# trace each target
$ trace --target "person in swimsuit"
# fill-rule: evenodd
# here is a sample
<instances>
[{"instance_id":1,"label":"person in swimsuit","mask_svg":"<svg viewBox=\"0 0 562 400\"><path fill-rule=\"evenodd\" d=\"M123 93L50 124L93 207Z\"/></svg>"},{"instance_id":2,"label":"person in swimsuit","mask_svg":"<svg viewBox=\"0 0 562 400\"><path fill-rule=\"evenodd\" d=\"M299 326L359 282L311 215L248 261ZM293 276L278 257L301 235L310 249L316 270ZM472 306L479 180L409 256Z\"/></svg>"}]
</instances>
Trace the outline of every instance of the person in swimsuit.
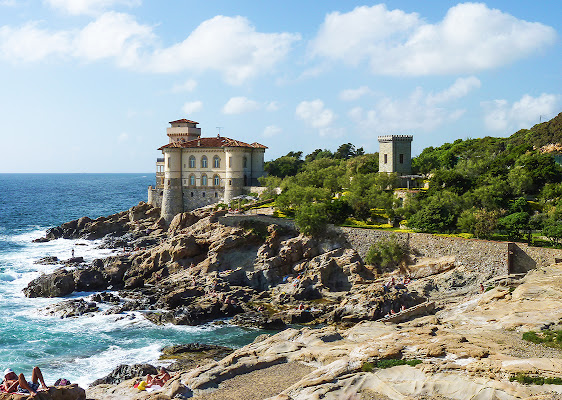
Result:
<instances>
[{"instance_id":1,"label":"person in swimsuit","mask_svg":"<svg viewBox=\"0 0 562 400\"><path fill-rule=\"evenodd\" d=\"M12 370L8 367L4 372L4 381L2 385L3 390L9 393L13 393L17 392L22 393L29 393L33 395L36 395L41 383L41 389L48 389L47 385L46 385L41 371L38 367L34 367L32 373L32 379L29 383L22 372L19 376Z\"/></svg>"},{"instance_id":2,"label":"person in swimsuit","mask_svg":"<svg viewBox=\"0 0 562 400\"><path fill-rule=\"evenodd\" d=\"M154 376L154 377L149 374L147 376L146 380L147 384L146 387L150 387L154 385L163 386L171 377L167 371L164 367L161 367L160 372L158 375Z\"/></svg>"}]
</instances>

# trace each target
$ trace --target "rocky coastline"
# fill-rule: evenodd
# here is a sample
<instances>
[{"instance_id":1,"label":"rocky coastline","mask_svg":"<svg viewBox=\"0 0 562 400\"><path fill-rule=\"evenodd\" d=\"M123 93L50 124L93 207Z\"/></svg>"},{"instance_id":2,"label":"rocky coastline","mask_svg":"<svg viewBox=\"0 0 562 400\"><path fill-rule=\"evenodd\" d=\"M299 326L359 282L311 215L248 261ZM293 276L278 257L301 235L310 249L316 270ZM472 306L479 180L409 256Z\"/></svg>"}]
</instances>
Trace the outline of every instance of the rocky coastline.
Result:
<instances>
[{"instance_id":1,"label":"rocky coastline","mask_svg":"<svg viewBox=\"0 0 562 400\"><path fill-rule=\"evenodd\" d=\"M163 350L164 357L173 358L174 378L157 393L140 392L133 388L134 379L149 373L151 366L120 366L108 376L93 383L87 391L88 399L256 398L295 399L324 398L377 398L420 399L424 398L465 399L464 393L445 390L446 384L467 387L480 399L511 398L555 399L562 386L529 390L508 378L516 372L543 373L555 377L562 373L561 352L549 354L550 367L541 355L528 360L509 353L513 348L496 343L499 332L558 325L562 317L562 298L558 294L559 308L544 318L544 312L511 325L506 321L490 324L482 315L486 311L511 306L518 291L525 286L527 277L508 288L499 287L481 294L482 277L446 259L417 262L412 258L409 274L418 278L407 283L397 272L381 275L374 267L364 264L357 251L333 231L314 238L304 236L285 226L241 219L235 226L222 225L218 220L227 212L204 209L178 214L168 226L160 217L160 210L142 202L129 210L93 220L86 217L51 228L40 242L61 238L102 239L102 247L120 250L118 255L86 263L80 257L67 260L42 259L37 262L60 264L64 266L29 283L24 292L27 297L63 297L76 291L93 293L86 298L65 300L43 310L45 314L66 318L100 312L128 319L126 312L137 311L154 324L196 325L228 317L231 324L281 331L276 335L260 337L255 342L235 351L201 344L191 344ZM414 318L409 315L403 323L383 322L383 318L429 301L437 305L434 315ZM233 394L244 377L261 380L270 389L254 395ZM402 365L387 369L368 369L380 360L421 360L416 366ZM540 270L557 277L561 266ZM551 279L552 292L562 288L562 281ZM293 380L283 381L287 368L294 370ZM469 312L478 313L474 320L465 319ZM311 326L299 329L291 328L295 324ZM435 388L418 391L419 385Z\"/></svg>"}]
</instances>

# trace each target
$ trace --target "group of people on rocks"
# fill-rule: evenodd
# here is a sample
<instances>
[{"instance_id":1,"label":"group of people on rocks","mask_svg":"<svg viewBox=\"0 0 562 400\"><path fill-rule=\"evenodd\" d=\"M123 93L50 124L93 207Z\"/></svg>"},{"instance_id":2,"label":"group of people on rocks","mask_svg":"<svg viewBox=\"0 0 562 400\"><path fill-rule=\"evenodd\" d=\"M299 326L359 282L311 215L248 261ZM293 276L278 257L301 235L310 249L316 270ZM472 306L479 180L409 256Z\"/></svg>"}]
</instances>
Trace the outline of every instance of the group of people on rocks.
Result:
<instances>
[{"instance_id":1,"label":"group of people on rocks","mask_svg":"<svg viewBox=\"0 0 562 400\"><path fill-rule=\"evenodd\" d=\"M395 288L399 285L401 285L405 287L411 282L411 280L410 276L403 276L402 278L398 280L397 281L395 277L392 277L389 281L384 283L383 288L385 293L389 292L391 288Z\"/></svg>"},{"instance_id":2,"label":"group of people on rocks","mask_svg":"<svg viewBox=\"0 0 562 400\"><path fill-rule=\"evenodd\" d=\"M39 367L33 367L31 381L27 381L23 373L17 374L10 368L5 369L4 374L4 379L0 387L0 392L11 393L31 394L32 396L36 395L38 391L44 390L48 390L48 387L45 382L41 371Z\"/></svg>"},{"instance_id":3,"label":"group of people on rocks","mask_svg":"<svg viewBox=\"0 0 562 400\"><path fill-rule=\"evenodd\" d=\"M161 366L159 373L153 376L150 374L147 375L145 380L135 382L134 387L142 391L148 388L158 389L162 387L167 381L171 379L171 376L165 368Z\"/></svg>"}]
</instances>

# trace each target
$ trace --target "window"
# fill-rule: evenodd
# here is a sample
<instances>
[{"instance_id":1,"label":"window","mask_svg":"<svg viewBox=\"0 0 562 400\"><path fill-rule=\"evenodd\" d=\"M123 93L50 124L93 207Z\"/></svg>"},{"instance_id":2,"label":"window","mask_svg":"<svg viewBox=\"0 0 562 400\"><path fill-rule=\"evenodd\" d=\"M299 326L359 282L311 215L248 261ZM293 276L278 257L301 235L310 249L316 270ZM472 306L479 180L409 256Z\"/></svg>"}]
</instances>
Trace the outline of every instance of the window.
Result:
<instances>
[{"instance_id":1,"label":"window","mask_svg":"<svg viewBox=\"0 0 562 400\"><path fill-rule=\"evenodd\" d=\"M203 192L202 195L202 197L205 197L205 192Z\"/></svg>"},{"instance_id":2,"label":"window","mask_svg":"<svg viewBox=\"0 0 562 400\"><path fill-rule=\"evenodd\" d=\"M243 168L247 168L247 159L245 156L243 159Z\"/></svg>"},{"instance_id":3,"label":"window","mask_svg":"<svg viewBox=\"0 0 562 400\"><path fill-rule=\"evenodd\" d=\"M194 156L190 156L189 159L189 167L191 168L195 168L196 166L196 160Z\"/></svg>"},{"instance_id":4,"label":"window","mask_svg":"<svg viewBox=\"0 0 562 400\"><path fill-rule=\"evenodd\" d=\"M194 197L194 193L192 191L191 193L191 197Z\"/></svg>"},{"instance_id":5,"label":"window","mask_svg":"<svg viewBox=\"0 0 562 400\"><path fill-rule=\"evenodd\" d=\"M207 186L207 177L206 175L202 175L201 180L201 186Z\"/></svg>"},{"instance_id":6,"label":"window","mask_svg":"<svg viewBox=\"0 0 562 400\"><path fill-rule=\"evenodd\" d=\"M402 164L404 163L404 154L399 154L399 163Z\"/></svg>"},{"instance_id":7,"label":"window","mask_svg":"<svg viewBox=\"0 0 562 400\"><path fill-rule=\"evenodd\" d=\"M215 198L218 198L218 194L219 193L215 192Z\"/></svg>"},{"instance_id":8,"label":"window","mask_svg":"<svg viewBox=\"0 0 562 400\"><path fill-rule=\"evenodd\" d=\"M213 159L213 164L214 168L220 168L220 158L217 156L216 155Z\"/></svg>"},{"instance_id":9,"label":"window","mask_svg":"<svg viewBox=\"0 0 562 400\"><path fill-rule=\"evenodd\" d=\"M207 157L205 156L204 155L201 159L201 168L207 168L208 166Z\"/></svg>"},{"instance_id":10,"label":"window","mask_svg":"<svg viewBox=\"0 0 562 400\"><path fill-rule=\"evenodd\" d=\"M384 164L387 164L388 160L387 158L387 154L384 154Z\"/></svg>"},{"instance_id":11,"label":"window","mask_svg":"<svg viewBox=\"0 0 562 400\"><path fill-rule=\"evenodd\" d=\"M190 179L190 186L194 186L196 185L195 176L192 174L189 179Z\"/></svg>"},{"instance_id":12,"label":"window","mask_svg":"<svg viewBox=\"0 0 562 400\"><path fill-rule=\"evenodd\" d=\"M233 157L229 157L229 168L232 168L232 162L233 164L232 158Z\"/></svg>"},{"instance_id":13,"label":"window","mask_svg":"<svg viewBox=\"0 0 562 400\"><path fill-rule=\"evenodd\" d=\"M217 175L215 175L213 179L213 185L215 186L219 186L220 184L220 177Z\"/></svg>"},{"instance_id":14,"label":"window","mask_svg":"<svg viewBox=\"0 0 562 400\"><path fill-rule=\"evenodd\" d=\"M170 168L170 158L168 155L166 158L167 167Z\"/></svg>"}]
</instances>

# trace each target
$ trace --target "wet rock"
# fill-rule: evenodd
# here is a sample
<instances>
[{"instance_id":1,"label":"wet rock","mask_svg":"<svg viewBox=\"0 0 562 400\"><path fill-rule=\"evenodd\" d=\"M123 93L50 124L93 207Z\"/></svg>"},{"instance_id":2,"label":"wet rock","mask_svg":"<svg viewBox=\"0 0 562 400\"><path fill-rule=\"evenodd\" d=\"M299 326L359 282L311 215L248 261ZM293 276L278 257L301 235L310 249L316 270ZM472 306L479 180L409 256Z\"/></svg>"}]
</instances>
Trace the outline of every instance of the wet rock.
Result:
<instances>
[{"instance_id":1,"label":"wet rock","mask_svg":"<svg viewBox=\"0 0 562 400\"><path fill-rule=\"evenodd\" d=\"M148 364L135 364L131 365L120 365L114 369L111 373L104 377L96 380L90 385L94 386L102 384L118 384L126 380L131 379L137 377L144 377L148 374L154 375L158 373L157 368L152 365Z\"/></svg>"},{"instance_id":2,"label":"wet rock","mask_svg":"<svg viewBox=\"0 0 562 400\"><path fill-rule=\"evenodd\" d=\"M45 256L47 257L43 257L38 260L35 261L34 264L48 265L52 265L59 264L60 262L58 258L59 257L53 256Z\"/></svg>"},{"instance_id":3,"label":"wet rock","mask_svg":"<svg viewBox=\"0 0 562 400\"><path fill-rule=\"evenodd\" d=\"M26 297L61 297L72 293L75 289L75 285L73 272L65 269L60 269L50 274L41 276L31 281L23 291Z\"/></svg>"},{"instance_id":4,"label":"wet rock","mask_svg":"<svg viewBox=\"0 0 562 400\"><path fill-rule=\"evenodd\" d=\"M95 302L91 301L87 301L83 299L72 299L70 300L63 301L54 305L46 307L44 310L47 314L57 316L61 318L68 318L81 316L85 314L95 312L99 310Z\"/></svg>"},{"instance_id":5,"label":"wet rock","mask_svg":"<svg viewBox=\"0 0 562 400\"><path fill-rule=\"evenodd\" d=\"M255 311L249 311L237 315L233 317L230 321L230 323L239 326L270 330L280 330L286 328L286 325L279 315L270 317L261 312Z\"/></svg>"}]
</instances>

